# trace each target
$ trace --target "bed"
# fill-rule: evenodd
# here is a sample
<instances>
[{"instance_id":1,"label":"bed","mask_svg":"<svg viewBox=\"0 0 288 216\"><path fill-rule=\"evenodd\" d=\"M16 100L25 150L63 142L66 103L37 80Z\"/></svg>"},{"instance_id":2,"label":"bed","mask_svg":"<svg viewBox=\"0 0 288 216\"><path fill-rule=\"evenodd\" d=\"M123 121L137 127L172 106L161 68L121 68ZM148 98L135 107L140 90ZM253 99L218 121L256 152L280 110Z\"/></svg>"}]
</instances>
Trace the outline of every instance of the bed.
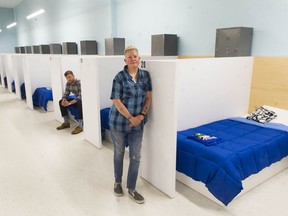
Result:
<instances>
[{"instance_id":1,"label":"bed","mask_svg":"<svg viewBox=\"0 0 288 216\"><path fill-rule=\"evenodd\" d=\"M34 92L32 96L33 104L35 106L37 106L43 108L46 112L49 111L53 111L53 100L52 89L47 87L38 87Z\"/></svg>"},{"instance_id":2,"label":"bed","mask_svg":"<svg viewBox=\"0 0 288 216\"><path fill-rule=\"evenodd\" d=\"M276 113L280 116L271 122L273 123L262 124L243 118L236 118L226 119L214 122L194 128L178 132L177 137L177 161L176 168L178 172L177 179L211 199L215 201L215 198L223 204L228 205L243 189L242 181L251 179L255 182L248 183L250 189L284 169L288 166L287 158L283 160L288 154L288 111L277 109ZM219 142L212 145L208 145L195 140L194 135L198 133L207 134L219 138ZM254 176L265 173L265 177L258 178L256 182L253 180ZM268 172L266 168L271 166L275 167ZM202 187L205 185L210 194ZM192 178L191 182L187 177ZM262 173L263 168L266 171ZM200 181L204 184L199 184ZM211 194L215 197L214 200Z\"/></svg>"}]
</instances>

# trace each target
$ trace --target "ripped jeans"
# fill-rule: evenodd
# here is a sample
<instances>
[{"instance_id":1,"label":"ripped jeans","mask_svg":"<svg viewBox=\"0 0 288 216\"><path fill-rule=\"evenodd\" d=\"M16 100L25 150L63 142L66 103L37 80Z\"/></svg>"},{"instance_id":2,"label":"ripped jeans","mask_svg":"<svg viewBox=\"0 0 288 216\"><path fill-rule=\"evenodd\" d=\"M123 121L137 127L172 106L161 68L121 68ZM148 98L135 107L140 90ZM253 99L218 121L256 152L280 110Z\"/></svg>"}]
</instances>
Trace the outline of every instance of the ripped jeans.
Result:
<instances>
[{"instance_id":1,"label":"ripped jeans","mask_svg":"<svg viewBox=\"0 0 288 216\"><path fill-rule=\"evenodd\" d=\"M118 183L122 183L123 167L123 162L125 150L125 144L129 144L129 156L130 160L127 179L127 188L130 190L135 190L138 174L140 162L141 154L142 139L143 135L143 130L144 129L130 132L120 132L110 128L111 135L114 146L114 168L115 182Z\"/></svg>"}]
</instances>

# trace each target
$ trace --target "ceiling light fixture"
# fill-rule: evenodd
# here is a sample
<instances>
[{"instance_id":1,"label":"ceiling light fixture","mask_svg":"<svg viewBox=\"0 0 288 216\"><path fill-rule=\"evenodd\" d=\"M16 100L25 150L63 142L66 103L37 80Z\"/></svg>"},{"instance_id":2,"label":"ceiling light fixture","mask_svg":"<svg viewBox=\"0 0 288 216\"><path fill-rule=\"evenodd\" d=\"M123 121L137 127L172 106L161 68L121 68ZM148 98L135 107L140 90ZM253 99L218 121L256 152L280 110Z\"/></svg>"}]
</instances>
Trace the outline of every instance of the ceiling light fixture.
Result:
<instances>
[{"instance_id":1,"label":"ceiling light fixture","mask_svg":"<svg viewBox=\"0 0 288 216\"><path fill-rule=\"evenodd\" d=\"M17 23L15 22L13 23L12 23L6 27L8 28L6 29L9 29L17 25Z\"/></svg>"},{"instance_id":2,"label":"ceiling light fixture","mask_svg":"<svg viewBox=\"0 0 288 216\"><path fill-rule=\"evenodd\" d=\"M39 15L44 13L46 11L43 9L41 9L27 16L26 19L28 19L28 20L33 18Z\"/></svg>"},{"instance_id":3,"label":"ceiling light fixture","mask_svg":"<svg viewBox=\"0 0 288 216\"><path fill-rule=\"evenodd\" d=\"M2 31L2 29L0 29L0 34Z\"/></svg>"}]
</instances>

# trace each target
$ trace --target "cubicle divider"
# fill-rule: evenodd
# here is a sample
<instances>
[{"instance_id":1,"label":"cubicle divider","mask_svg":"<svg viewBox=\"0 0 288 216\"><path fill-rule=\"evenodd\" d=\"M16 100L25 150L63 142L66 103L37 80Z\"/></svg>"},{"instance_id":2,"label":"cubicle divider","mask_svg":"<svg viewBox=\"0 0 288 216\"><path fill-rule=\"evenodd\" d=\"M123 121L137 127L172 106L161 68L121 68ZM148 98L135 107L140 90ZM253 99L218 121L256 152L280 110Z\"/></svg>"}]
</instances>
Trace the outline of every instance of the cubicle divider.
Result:
<instances>
[{"instance_id":1,"label":"cubicle divider","mask_svg":"<svg viewBox=\"0 0 288 216\"><path fill-rule=\"evenodd\" d=\"M104 108L111 107L112 103L110 99L112 84L113 80L117 73L123 69L124 65L123 56L99 57L83 57L81 60L81 78L82 95L84 126L84 136L86 140L98 148L102 148L101 134L100 115L100 110Z\"/></svg>"},{"instance_id":2,"label":"cubicle divider","mask_svg":"<svg viewBox=\"0 0 288 216\"><path fill-rule=\"evenodd\" d=\"M15 85L16 94L17 98L21 100L22 99L21 94L21 86L24 82L24 59L25 59L23 55L19 54L16 54L11 56L13 68L13 73L14 77Z\"/></svg>"},{"instance_id":3,"label":"cubicle divider","mask_svg":"<svg viewBox=\"0 0 288 216\"><path fill-rule=\"evenodd\" d=\"M10 54L3 54L2 56L1 54L2 62L3 65L2 66L6 76L7 82L8 91L11 93L12 93L12 83L14 80L13 70L11 56Z\"/></svg>"},{"instance_id":4,"label":"cubicle divider","mask_svg":"<svg viewBox=\"0 0 288 216\"><path fill-rule=\"evenodd\" d=\"M175 197L176 165L176 139L177 131L189 128L213 121L229 117L237 116L245 114L248 110L249 99L252 74L253 57L244 57L242 58L230 58L181 60L149 61L146 62L147 70L150 72L153 84L153 101L151 109L149 113L149 120L145 128L142 153L142 162L141 176L149 182L158 188L170 197Z\"/></svg>"},{"instance_id":5,"label":"cubicle divider","mask_svg":"<svg viewBox=\"0 0 288 216\"><path fill-rule=\"evenodd\" d=\"M64 76L64 73L68 70L72 70L76 78L81 80L80 65L80 60L81 56L79 55L72 55L68 56L64 55L51 55L50 58L50 70L52 85L54 103L54 107L55 119L60 122L63 122L63 118L62 118L60 110L58 101L62 98L65 88L66 84L66 80Z\"/></svg>"},{"instance_id":6,"label":"cubicle divider","mask_svg":"<svg viewBox=\"0 0 288 216\"><path fill-rule=\"evenodd\" d=\"M34 109L33 103L32 96L37 87L51 87L51 81L50 66L49 68L50 62L50 56L46 55L25 55L24 58L24 62L23 66L24 70L24 78L26 93L27 105L30 109Z\"/></svg>"},{"instance_id":7,"label":"cubicle divider","mask_svg":"<svg viewBox=\"0 0 288 216\"><path fill-rule=\"evenodd\" d=\"M1 82L0 86L3 88L5 88L4 79L5 75L6 76L3 68L4 64L3 63L4 57L3 59L2 55L0 55L0 74Z\"/></svg>"},{"instance_id":8,"label":"cubicle divider","mask_svg":"<svg viewBox=\"0 0 288 216\"><path fill-rule=\"evenodd\" d=\"M125 64L124 60L124 56L100 56L96 57L82 57L82 66L81 71L82 75L83 109L84 120L85 128L84 132L85 134L85 139L87 140L100 149L102 146L101 136L100 113L100 109L111 107L112 103L110 98L113 80L117 73L124 69ZM175 59L177 58L172 56L168 57L158 57L142 56L141 61L140 68L146 69L146 61L154 59ZM99 101L99 104L95 103L95 101ZM96 132L98 129L98 133Z\"/></svg>"}]
</instances>

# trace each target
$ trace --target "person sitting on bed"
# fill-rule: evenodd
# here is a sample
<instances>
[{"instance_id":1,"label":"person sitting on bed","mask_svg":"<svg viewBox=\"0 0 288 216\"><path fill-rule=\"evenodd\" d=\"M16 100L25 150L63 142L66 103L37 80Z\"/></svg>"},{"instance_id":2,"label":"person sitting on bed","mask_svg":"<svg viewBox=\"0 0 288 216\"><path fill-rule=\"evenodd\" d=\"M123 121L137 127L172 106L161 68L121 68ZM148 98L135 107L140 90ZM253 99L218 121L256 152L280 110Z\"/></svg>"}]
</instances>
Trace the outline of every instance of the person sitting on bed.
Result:
<instances>
[{"instance_id":1,"label":"person sitting on bed","mask_svg":"<svg viewBox=\"0 0 288 216\"><path fill-rule=\"evenodd\" d=\"M70 128L70 126L68 114L68 107L71 106L77 108L78 114L78 125L72 132L72 134L78 134L82 132L83 130L83 117L82 112L81 91L81 85L80 80L77 80L74 75L73 72L69 70L65 72L64 76L66 77L67 81L66 88L64 94L62 98L59 102L59 104L62 116L64 118L64 122L61 126L57 127L57 130L61 130L63 129ZM68 97L72 92L76 97L75 99L69 99Z\"/></svg>"},{"instance_id":2,"label":"person sitting on bed","mask_svg":"<svg viewBox=\"0 0 288 216\"><path fill-rule=\"evenodd\" d=\"M140 204L144 203L144 198L135 190L140 162L142 141L144 125L147 121L147 113L149 110L152 100L152 88L151 79L149 73L146 71L139 69L140 58L137 48L129 45L125 50L125 61L126 65L122 71L117 74L113 81L113 85L112 89L111 98L113 101L109 117L109 123L111 135L114 146L114 173L115 177L114 190L114 194L118 197L123 196L122 182L123 166L123 161L126 143L129 145L129 152L130 160L127 181L127 186L129 197L135 202Z\"/></svg>"}]
</instances>

